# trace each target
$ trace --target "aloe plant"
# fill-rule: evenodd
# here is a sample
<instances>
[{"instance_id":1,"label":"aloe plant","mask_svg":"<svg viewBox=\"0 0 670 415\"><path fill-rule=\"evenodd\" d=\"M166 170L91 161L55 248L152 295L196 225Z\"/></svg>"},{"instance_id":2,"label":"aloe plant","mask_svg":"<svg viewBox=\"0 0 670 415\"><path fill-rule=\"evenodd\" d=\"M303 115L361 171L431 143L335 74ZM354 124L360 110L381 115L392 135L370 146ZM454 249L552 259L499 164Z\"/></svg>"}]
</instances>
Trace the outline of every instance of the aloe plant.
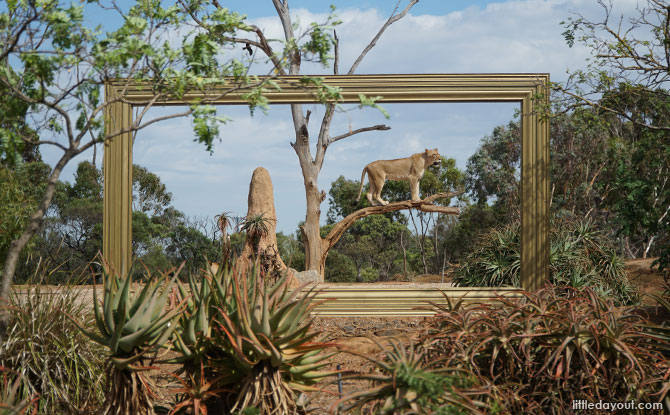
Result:
<instances>
[{"instance_id":1,"label":"aloe plant","mask_svg":"<svg viewBox=\"0 0 670 415\"><path fill-rule=\"evenodd\" d=\"M219 393L225 390L213 389L220 378L208 379L205 373L204 362L200 361L200 371L199 376L188 373L185 380L176 374L172 374L183 386L174 390L180 397L179 401L171 410L167 415L173 415L179 412L183 408L191 407L193 415L208 415L208 407L205 403L212 398L219 398Z\"/></svg>"},{"instance_id":2,"label":"aloe plant","mask_svg":"<svg viewBox=\"0 0 670 415\"><path fill-rule=\"evenodd\" d=\"M324 353L327 348L334 345L318 341L319 332L310 332L312 321L310 313L317 304L313 299L313 291L301 294L300 290L289 292L286 275L274 284L262 278L255 267L246 273L225 272L220 279L213 279L218 295L225 299L216 318L217 334L213 336L218 347L225 352L226 358L220 366L220 387L231 391L224 394L231 412L242 411L255 406L261 414L287 414L296 413L296 393L318 390L312 386L320 380L337 372L321 370L329 364L328 359L336 352Z\"/></svg>"},{"instance_id":3,"label":"aloe plant","mask_svg":"<svg viewBox=\"0 0 670 415\"><path fill-rule=\"evenodd\" d=\"M211 272L203 276L202 280L199 284L193 275L188 276L188 288L178 280L177 286L181 296L185 301L185 311L179 316L177 328L173 333L173 347L182 355L173 361L181 363L191 362L196 368L205 356L209 348L208 342L211 337L212 319L217 309L218 304L212 290L212 278L219 274L219 270L215 273Z\"/></svg>"},{"instance_id":4,"label":"aloe plant","mask_svg":"<svg viewBox=\"0 0 670 415\"><path fill-rule=\"evenodd\" d=\"M378 359L366 353L360 353L354 350L347 350L348 353L364 358L373 363L376 370L372 373L355 373L345 376L346 379L367 380L371 382L371 388L356 391L342 398L331 405L331 410L345 402L351 402L343 408L344 412L356 409L361 412L366 409L367 413L385 415L398 414L481 414L486 403L469 398L465 391L474 384L464 373L443 368L433 368L435 361L427 364L424 354L411 345L405 346L396 339L390 339L388 347L371 338L378 348L383 351L383 358Z\"/></svg>"},{"instance_id":5,"label":"aloe plant","mask_svg":"<svg viewBox=\"0 0 670 415\"><path fill-rule=\"evenodd\" d=\"M268 234L271 224L271 220L262 214L246 217L240 231L245 231L253 249L254 247L254 253L257 253L259 241Z\"/></svg>"},{"instance_id":6,"label":"aloe plant","mask_svg":"<svg viewBox=\"0 0 670 415\"><path fill-rule=\"evenodd\" d=\"M104 292L101 307L99 307L97 292L94 285L94 302L93 307L97 331L88 330L72 319L83 333L96 342L104 346L109 351L109 363L107 369L107 390L104 415L153 414L150 382L140 373L148 368L143 366L143 360L163 346L170 337L176 325L175 321L183 307L175 305L170 309L166 309L170 287L182 268L164 274L156 280L152 279L148 270L148 282L139 293L131 294L130 288L132 280L131 275L121 276L112 270L103 259L102 270ZM174 276L172 280L168 279L171 272Z\"/></svg>"},{"instance_id":7,"label":"aloe plant","mask_svg":"<svg viewBox=\"0 0 670 415\"><path fill-rule=\"evenodd\" d=\"M212 403L207 400L220 397L218 393L213 392L218 385L219 376L210 362L216 361L219 367L226 366L223 362L227 361L225 353L216 345L212 335L219 332L213 330L213 319L218 313L220 308L226 308L227 301L224 287L228 285L227 280L223 280L223 266L216 271L210 267L198 284L195 275L190 274L188 278L188 287L177 280L180 297L185 300L185 311L179 316L175 329L172 334L172 344L175 350L179 353L178 357L167 360L168 363L179 363L183 366L174 374L184 386L178 391L177 404L172 411L185 407L191 407L193 413L207 413L208 405ZM215 402L211 405L215 407L220 402Z\"/></svg>"},{"instance_id":8,"label":"aloe plant","mask_svg":"<svg viewBox=\"0 0 670 415\"><path fill-rule=\"evenodd\" d=\"M605 300L592 289L555 288L550 286L535 293L523 293L520 298L499 298L499 304L483 304L457 308L442 307L420 341L429 361L439 361L442 367L457 367L469 372L478 379L480 384L489 385L494 396L511 413L563 414L572 412L566 403L582 399L621 402L633 400L640 402L659 402L670 389L667 379L670 368L667 356L668 340L660 335L654 336L644 329L649 323L637 309L630 307L616 307L613 299Z\"/></svg>"}]
</instances>

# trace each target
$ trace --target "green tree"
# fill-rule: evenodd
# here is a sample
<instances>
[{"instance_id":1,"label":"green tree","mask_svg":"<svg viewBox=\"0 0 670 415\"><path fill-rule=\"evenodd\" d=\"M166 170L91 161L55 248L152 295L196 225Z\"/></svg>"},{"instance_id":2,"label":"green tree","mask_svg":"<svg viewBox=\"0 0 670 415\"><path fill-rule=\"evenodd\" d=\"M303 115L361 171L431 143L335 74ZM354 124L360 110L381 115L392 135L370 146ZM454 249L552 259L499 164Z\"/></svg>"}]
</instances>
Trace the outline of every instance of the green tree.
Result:
<instances>
[{"instance_id":1,"label":"green tree","mask_svg":"<svg viewBox=\"0 0 670 415\"><path fill-rule=\"evenodd\" d=\"M34 143L36 139L34 130L28 124L26 120L26 116L30 108L30 104L18 98L12 96L8 91L6 86L0 83L0 113L4 115L0 121L0 167L14 168L24 162L32 162L41 161L41 156L38 148ZM15 75L12 68L7 69L11 74Z\"/></svg>"},{"instance_id":2,"label":"green tree","mask_svg":"<svg viewBox=\"0 0 670 415\"><path fill-rule=\"evenodd\" d=\"M610 138L617 128L604 122L595 109L582 108L568 113L556 113L550 122L550 172L552 200L551 205L553 211L565 210L578 217L587 218L599 223L599 227L604 228L606 224L600 214L604 206L603 201L611 190L610 162L609 153L612 142Z\"/></svg>"},{"instance_id":3,"label":"green tree","mask_svg":"<svg viewBox=\"0 0 670 415\"><path fill-rule=\"evenodd\" d=\"M363 235L359 242L368 247L367 250L370 253L368 259L372 268L378 271L378 280L388 281L397 270L393 267L398 265L398 261L402 255L400 245L399 247L400 234L408 228L403 224L393 222L383 215L373 215L364 219L370 219L361 222L361 226L360 231Z\"/></svg>"},{"instance_id":4,"label":"green tree","mask_svg":"<svg viewBox=\"0 0 670 415\"><path fill-rule=\"evenodd\" d=\"M669 266L670 249L666 248L670 235L670 143L667 132L644 127L625 120L620 127L621 134L613 136L608 154L611 188L605 201L613 214L613 221L617 226L619 233L631 240L637 252L628 249L629 255L647 257L650 253L661 254L661 268ZM647 96L633 95L629 96L625 103L630 112L635 113L637 118L646 119L651 126L667 124L670 120L670 101L657 102L658 97L655 93ZM619 96L615 98L623 103L624 97ZM621 119L615 119L611 124ZM610 99L605 95L604 100ZM658 245L661 249L655 250Z\"/></svg>"},{"instance_id":5,"label":"green tree","mask_svg":"<svg viewBox=\"0 0 670 415\"><path fill-rule=\"evenodd\" d=\"M489 229L504 223L498 211L494 207L487 205L471 204L463 207L461 213L455 222L445 224L445 228L442 234L443 236L440 241L440 250L443 254L443 267L451 262L458 262L471 252L476 242L478 237Z\"/></svg>"},{"instance_id":6,"label":"green tree","mask_svg":"<svg viewBox=\"0 0 670 415\"><path fill-rule=\"evenodd\" d=\"M43 181L48 173L48 166L42 163L23 163L14 168L0 167L0 265L3 265L11 242L19 237L29 222L31 213L37 208L40 193L43 188Z\"/></svg>"},{"instance_id":7,"label":"green tree","mask_svg":"<svg viewBox=\"0 0 670 415\"><path fill-rule=\"evenodd\" d=\"M602 18L593 20L576 13L562 23L565 28L563 35L570 48L578 41L592 50L587 70L574 71L566 82L554 85L557 92L553 100L560 102L564 108L588 107L596 108L603 113L611 114L644 128L661 131L670 131L670 125L667 121L651 123L649 118L642 117L637 113L629 111L625 103L632 97L644 97L653 94L657 98L651 104L651 108L663 113L665 104L670 97L667 88L667 82L670 78L670 33L667 28L670 23L670 3L666 0L645 0L636 8L635 15L626 17L613 15L613 3L598 0L602 13ZM603 100L603 95L609 98Z\"/></svg>"},{"instance_id":8,"label":"green tree","mask_svg":"<svg viewBox=\"0 0 670 415\"><path fill-rule=\"evenodd\" d=\"M141 1L124 11L117 7L108 8L95 2L87 5L64 5L56 0L35 1L9 1L0 13L0 80L2 105L18 109L3 114L3 131L13 131L11 146L3 136L2 159L11 160L22 147L16 144L16 138L31 146L51 145L63 152L51 169L38 205L20 235L10 242L3 264L1 300L7 300L21 251L40 228L55 193L60 173L73 158L98 144L113 140L118 132L106 134L103 127L104 110L112 101L102 101L102 88L106 80L115 79L124 82L144 81L155 96L145 102L144 110L130 129L136 131L160 119L193 115L195 136L211 151L214 139L218 136L218 123L222 121L206 101L192 102L188 110L152 119L145 118L146 110L168 96L183 96L183 92L190 89L202 89L214 84L220 84L225 77L232 76L241 85L252 84L257 87L248 97L252 106L263 102L262 85L248 78L245 64L228 57L218 60L212 57L223 45L215 45L197 31L191 36L184 36L181 45L173 46L165 37L182 27L185 17L176 6L162 7L161 2ZM220 10L209 17L208 22L217 27L220 33L229 33L239 28L247 28L243 17L226 10ZM85 26L85 13L118 13L121 17L122 25L105 33ZM15 134L29 117L32 134ZM0 321L0 339L5 337L6 315L3 311Z\"/></svg>"},{"instance_id":9,"label":"green tree","mask_svg":"<svg viewBox=\"0 0 670 415\"><path fill-rule=\"evenodd\" d=\"M140 166L134 165L133 170L139 173L133 176L133 200L140 201L133 213L132 230L133 234L132 257L153 269L166 269L186 261L185 273L204 267L204 254L209 260L218 261L219 242L213 234L207 235L200 223L187 217L170 205L171 196L159 177ZM76 270L82 270L102 249L102 172L89 162L84 160L77 167L73 183L59 181L49 212L37 236L33 241L34 248L26 250L26 254L50 259L60 267L52 281L57 281L60 274L67 275ZM16 281L24 281L32 275L31 263L22 263L16 270ZM136 266L133 271L135 278L141 278L144 273L142 266ZM44 166L44 175L48 174L48 166ZM22 168L31 164L25 163Z\"/></svg>"},{"instance_id":10,"label":"green tree","mask_svg":"<svg viewBox=\"0 0 670 415\"><path fill-rule=\"evenodd\" d=\"M565 83L555 85L555 98L563 112L582 107L591 108L601 122L610 132L611 140L607 154L614 161L609 167L611 185L604 201L606 208L614 213L614 219L628 255L636 256L638 250L643 257L653 252L661 256L660 264L663 269L670 265L670 246L667 242L670 224L667 184L669 175L667 168L668 131L670 127L668 104L670 97L667 85L670 75L670 36L668 29L670 18L670 3L665 0L648 0L639 5L633 16L617 18L613 14L613 4L599 1L602 11L602 18L594 20L575 13L566 21L564 36L569 47L578 41L592 50L589 66L585 70L575 71Z\"/></svg>"},{"instance_id":11,"label":"green tree","mask_svg":"<svg viewBox=\"0 0 670 415\"><path fill-rule=\"evenodd\" d=\"M166 252L170 258L174 263L178 263L185 262L184 269L186 273L194 274L201 269L206 269L206 265L205 258L211 261L218 261L220 256L220 247L213 240L186 223L182 223L170 231L169 236L170 243L166 247Z\"/></svg>"},{"instance_id":12,"label":"green tree","mask_svg":"<svg viewBox=\"0 0 670 415\"><path fill-rule=\"evenodd\" d=\"M370 206L366 198L362 198L360 204L354 203L357 195L360 183L355 181L347 179L341 175L331 184L329 191L329 208L327 212L327 224L333 224L360 208ZM367 184L363 191L367 191Z\"/></svg>"},{"instance_id":13,"label":"green tree","mask_svg":"<svg viewBox=\"0 0 670 415\"><path fill-rule=\"evenodd\" d=\"M520 157L521 151L519 122L511 122L506 126L499 126L493 129L492 135L484 137L480 146L467 162L465 178L465 186L474 201L479 204L483 204L492 199L494 204L507 214L519 216L520 210Z\"/></svg>"},{"instance_id":14,"label":"green tree","mask_svg":"<svg viewBox=\"0 0 670 415\"><path fill-rule=\"evenodd\" d=\"M302 272L305 268L304 256L304 247L300 241L293 234L289 235L285 235L282 231L276 234L278 249L280 256L287 266Z\"/></svg>"},{"instance_id":15,"label":"green tree","mask_svg":"<svg viewBox=\"0 0 670 415\"><path fill-rule=\"evenodd\" d=\"M164 211L172 202L172 194L167 191L165 184L163 184L158 176L150 172L144 167L137 165L133 165L133 211L147 213L153 216L158 216L162 215Z\"/></svg>"}]
</instances>

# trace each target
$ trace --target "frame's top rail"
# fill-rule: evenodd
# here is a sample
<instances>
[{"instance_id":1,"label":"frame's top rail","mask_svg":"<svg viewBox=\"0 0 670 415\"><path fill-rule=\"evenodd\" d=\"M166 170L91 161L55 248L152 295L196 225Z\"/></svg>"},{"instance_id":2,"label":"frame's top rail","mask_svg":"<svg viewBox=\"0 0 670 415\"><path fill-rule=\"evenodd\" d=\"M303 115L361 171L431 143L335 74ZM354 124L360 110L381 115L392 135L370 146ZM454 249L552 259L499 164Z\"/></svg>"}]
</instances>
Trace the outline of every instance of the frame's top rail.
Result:
<instances>
[{"instance_id":1,"label":"frame's top rail","mask_svg":"<svg viewBox=\"0 0 670 415\"><path fill-rule=\"evenodd\" d=\"M268 87L265 95L271 104L315 103L315 87L308 82L303 81L309 77L320 78L327 86L339 88L342 96L340 103L360 103L360 94L370 97L382 96L378 102L493 102L520 101L535 89L548 87L549 74L541 73L533 74L442 74L400 75L396 74L364 75L315 75L259 77L246 84L235 83L233 79L223 79L219 86L208 85L208 92L198 91L189 92L178 98L161 98L153 105L181 105L198 100L215 105L238 105L247 103L244 94L261 82L271 80L278 86L279 90ZM124 97L124 101L133 105L143 105L153 100L156 94L147 85L140 82L128 80L116 80L108 83L119 95Z\"/></svg>"}]
</instances>

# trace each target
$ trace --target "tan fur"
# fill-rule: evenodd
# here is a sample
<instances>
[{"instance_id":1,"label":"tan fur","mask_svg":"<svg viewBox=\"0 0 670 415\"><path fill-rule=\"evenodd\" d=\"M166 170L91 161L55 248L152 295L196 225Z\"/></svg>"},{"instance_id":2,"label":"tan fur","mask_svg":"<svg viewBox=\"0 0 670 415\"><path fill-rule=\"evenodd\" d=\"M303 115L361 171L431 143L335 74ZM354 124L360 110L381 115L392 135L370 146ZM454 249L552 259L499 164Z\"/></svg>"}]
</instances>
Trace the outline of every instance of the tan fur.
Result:
<instances>
[{"instance_id":1,"label":"tan fur","mask_svg":"<svg viewBox=\"0 0 670 415\"><path fill-rule=\"evenodd\" d=\"M390 202L381 199L381 193L386 180L406 180L410 182L411 196L412 200L419 200L419 182L423 176L427 167L434 164L439 165L441 162L441 157L437 149L430 150L426 149L424 152L414 154L410 157L391 160L381 160L375 161L366 165L362 172L360 189L356 201L359 201L363 188L366 172L370 184L367 198L372 205L386 205Z\"/></svg>"}]
</instances>

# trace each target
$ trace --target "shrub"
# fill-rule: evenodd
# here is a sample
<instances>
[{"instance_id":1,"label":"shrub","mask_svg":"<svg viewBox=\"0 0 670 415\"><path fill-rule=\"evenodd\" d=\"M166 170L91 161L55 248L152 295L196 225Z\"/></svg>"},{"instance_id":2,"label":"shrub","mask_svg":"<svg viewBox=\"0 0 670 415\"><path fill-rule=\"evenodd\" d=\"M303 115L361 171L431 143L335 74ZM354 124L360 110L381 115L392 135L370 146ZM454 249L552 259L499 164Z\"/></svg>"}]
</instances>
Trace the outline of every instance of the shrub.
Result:
<instances>
[{"instance_id":1,"label":"shrub","mask_svg":"<svg viewBox=\"0 0 670 415\"><path fill-rule=\"evenodd\" d=\"M411 345L407 348L397 340L391 340L388 349L373 339L372 339L383 352L383 359L377 359L368 355L351 350L347 352L367 359L373 363L375 372L347 374L346 379L368 380L372 383L370 388L354 392L335 402L331 407L331 411L342 402L351 402L342 409L346 411L356 410L372 414L389 415L414 414L420 415L437 414L481 414L485 406L483 402L470 398L482 393L469 389L474 385L471 377L458 370L436 367L438 362L426 362L425 356Z\"/></svg>"},{"instance_id":2,"label":"shrub","mask_svg":"<svg viewBox=\"0 0 670 415\"><path fill-rule=\"evenodd\" d=\"M183 373L180 399L173 410L190 407L193 413L220 413L231 413L292 414L299 410L296 400L298 393L315 390L311 385L333 373L321 370L332 353L321 353L333 345L316 341L320 333L310 331L312 322L310 312L318 304L312 301L313 293L289 292L286 276L275 282L259 273L258 268L235 271L222 267L216 272L206 273L198 284L194 278L189 279L191 293L188 297L186 288L179 283L180 295L186 299L186 310L180 317L178 326L173 335L173 343L180 356L172 361L184 365L178 372Z\"/></svg>"},{"instance_id":3,"label":"shrub","mask_svg":"<svg viewBox=\"0 0 670 415\"><path fill-rule=\"evenodd\" d=\"M166 343L177 324L172 324L181 311L180 307L174 305L166 309L170 285L177 277L181 268L163 274L155 281L147 270L147 282L141 290L131 294L132 271L124 276L118 274L103 259L103 299L100 309L95 288L93 306L97 331L87 329L73 319L83 333L106 349L107 355L104 415L127 415L152 414L153 410L151 383L141 374L146 368L143 362Z\"/></svg>"},{"instance_id":4,"label":"shrub","mask_svg":"<svg viewBox=\"0 0 670 415\"><path fill-rule=\"evenodd\" d=\"M42 280L35 278L36 284L27 285L11 295L9 311L10 316L6 341L0 345L0 364L22 375L19 392L23 400L38 393L39 399L37 403L38 413L47 414L86 413L88 409L98 407L102 400L103 392L100 380L102 373L102 349L82 335L68 316L76 318L89 328L93 322L87 303L81 292L71 285L61 285L56 290L39 284L49 280L45 276ZM45 269L42 265L36 274Z\"/></svg>"},{"instance_id":5,"label":"shrub","mask_svg":"<svg viewBox=\"0 0 670 415\"><path fill-rule=\"evenodd\" d=\"M549 262L550 270L549 283L557 285L565 285L576 288L591 287L601 295L610 296L619 304L636 304L639 300L639 294L628 280L623 259L618 255L611 241L603 234L593 228L591 224L562 217L553 219L550 228L550 255ZM475 248L455 272L453 282L460 286L520 286L520 223L516 222L492 230L482 236L478 241Z\"/></svg>"},{"instance_id":6,"label":"shrub","mask_svg":"<svg viewBox=\"0 0 670 415\"><path fill-rule=\"evenodd\" d=\"M534 294L524 293L520 299L501 299L502 304L485 304L464 308L457 304L442 308L422 337L422 344L428 361L440 360L443 367L458 367L472 373L482 384L490 384L491 393L509 413L563 414L572 412L571 405L574 400L621 402L660 402L669 387L664 378L670 369L668 356L654 347L660 338L649 335L645 328L650 323L632 307L615 307L613 301L604 299L587 287L583 290L549 287Z\"/></svg>"}]
</instances>

